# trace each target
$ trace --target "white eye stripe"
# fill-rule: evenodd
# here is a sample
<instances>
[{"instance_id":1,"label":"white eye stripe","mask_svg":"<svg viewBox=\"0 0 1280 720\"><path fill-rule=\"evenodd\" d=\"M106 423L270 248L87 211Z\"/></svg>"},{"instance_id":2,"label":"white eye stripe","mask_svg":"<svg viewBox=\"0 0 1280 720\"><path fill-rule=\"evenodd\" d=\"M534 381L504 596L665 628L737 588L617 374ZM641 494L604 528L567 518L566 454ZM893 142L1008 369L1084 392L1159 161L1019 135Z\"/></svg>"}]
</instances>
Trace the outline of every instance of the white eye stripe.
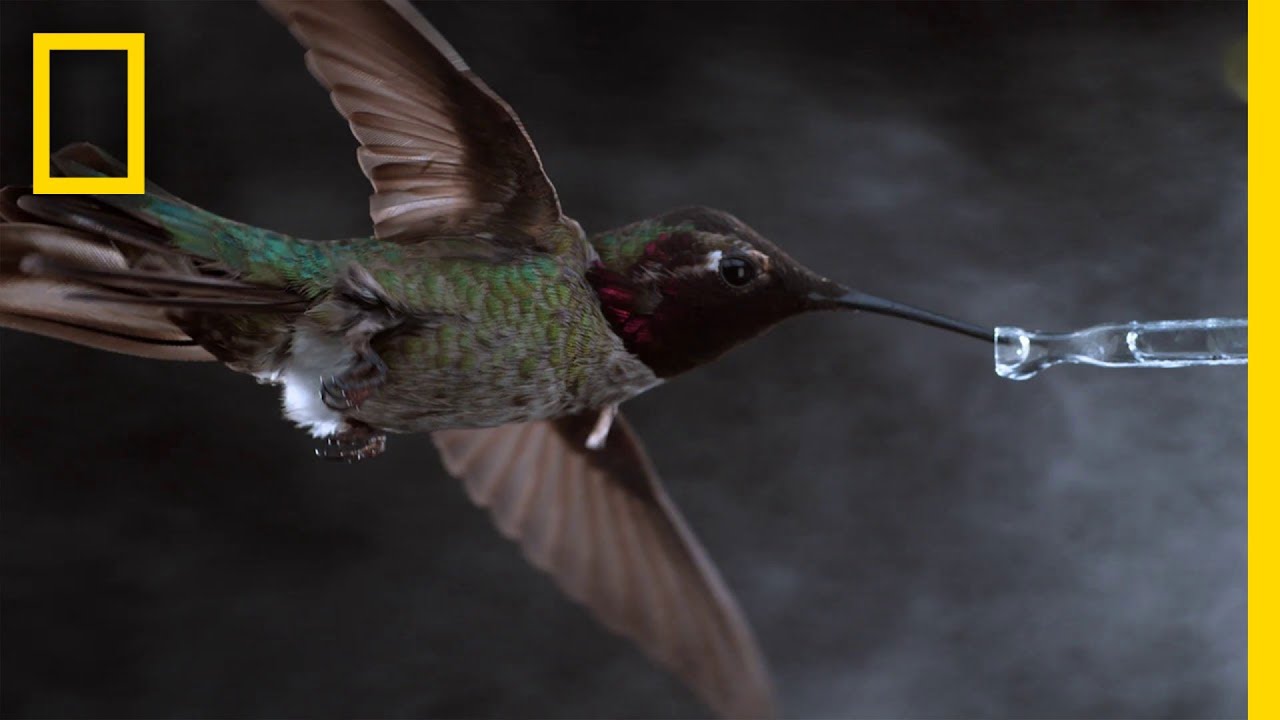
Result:
<instances>
[{"instance_id":1,"label":"white eye stripe","mask_svg":"<svg viewBox=\"0 0 1280 720\"><path fill-rule=\"evenodd\" d=\"M761 274L767 274L771 268L771 260L767 255L751 248L747 248L742 251L753 263ZM698 267L707 272L718 272L720 264L724 257L723 251L715 250L708 253L705 257L704 263Z\"/></svg>"}]
</instances>

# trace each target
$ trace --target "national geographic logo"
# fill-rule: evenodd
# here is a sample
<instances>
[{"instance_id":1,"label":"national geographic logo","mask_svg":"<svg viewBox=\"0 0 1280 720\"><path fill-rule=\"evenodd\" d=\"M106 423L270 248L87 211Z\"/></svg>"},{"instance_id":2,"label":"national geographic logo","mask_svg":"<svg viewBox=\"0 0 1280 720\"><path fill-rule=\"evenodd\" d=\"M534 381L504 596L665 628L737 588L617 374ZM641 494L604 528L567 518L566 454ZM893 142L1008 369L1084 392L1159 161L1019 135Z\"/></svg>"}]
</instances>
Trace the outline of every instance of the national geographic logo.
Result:
<instances>
[{"instance_id":1,"label":"national geographic logo","mask_svg":"<svg viewBox=\"0 0 1280 720\"><path fill-rule=\"evenodd\" d=\"M32 194L143 194L145 190L144 149L145 132L144 89L144 33L33 33L33 172ZM122 51L126 52L127 98L127 175L123 177L50 177L50 56L53 51Z\"/></svg>"}]
</instances>

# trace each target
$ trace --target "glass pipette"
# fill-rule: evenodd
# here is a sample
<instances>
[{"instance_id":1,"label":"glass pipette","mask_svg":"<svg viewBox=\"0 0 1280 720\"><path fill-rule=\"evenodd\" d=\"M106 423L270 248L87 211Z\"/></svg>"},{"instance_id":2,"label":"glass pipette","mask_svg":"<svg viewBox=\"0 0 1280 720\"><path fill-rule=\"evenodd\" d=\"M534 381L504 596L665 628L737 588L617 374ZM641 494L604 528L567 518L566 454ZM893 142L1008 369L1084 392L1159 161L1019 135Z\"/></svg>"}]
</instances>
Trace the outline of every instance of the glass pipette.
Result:
<instances>
[{"instance_id":1,"label":"glass pipette","mask_svg":"<svg viewBox=\"0 0 1280 720\"><path fill-rule=\"evenodd\" d=\"M1073 332L1059 333L1040 332L1005 326L995 328L994 337L995 372L1002 377L1015 380L1027 380L1052 365L1072 363L1109 367L1183 367L1205 365L1247 364L1247 319L1206 318L1199 319L1101 324Z\"/></svg>"}]
</instances>

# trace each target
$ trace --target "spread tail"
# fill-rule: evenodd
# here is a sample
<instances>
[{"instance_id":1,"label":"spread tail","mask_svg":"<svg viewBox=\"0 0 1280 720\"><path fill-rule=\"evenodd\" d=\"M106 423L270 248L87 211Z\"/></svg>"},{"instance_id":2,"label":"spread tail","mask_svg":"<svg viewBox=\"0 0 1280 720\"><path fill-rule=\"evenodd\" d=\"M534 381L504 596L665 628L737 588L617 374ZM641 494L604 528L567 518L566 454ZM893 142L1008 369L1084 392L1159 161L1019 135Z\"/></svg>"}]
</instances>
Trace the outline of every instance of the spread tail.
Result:
<instances>
[{"instance_id":1,"label":"spread tail","mask_svg":"<svg viewBox=\"0 0 1280 720\"><path fill-rule=\"evenodd\" d=\"M0 191L0 325L93 347L143 357L187 361L238 360L226 343L228 336L255 327L254 317L284 314L295 314L306 308L305 298L269 278L245 278L248 273L223 261L216 253L229 229L242 232L244 228L187 204L149 184L146 195L61 196L31 194L29 188L7 187ZM76 143L53 155L54 166L69 176L122 175L120 164L92 145Z\"/></svg>"}]
</instances>

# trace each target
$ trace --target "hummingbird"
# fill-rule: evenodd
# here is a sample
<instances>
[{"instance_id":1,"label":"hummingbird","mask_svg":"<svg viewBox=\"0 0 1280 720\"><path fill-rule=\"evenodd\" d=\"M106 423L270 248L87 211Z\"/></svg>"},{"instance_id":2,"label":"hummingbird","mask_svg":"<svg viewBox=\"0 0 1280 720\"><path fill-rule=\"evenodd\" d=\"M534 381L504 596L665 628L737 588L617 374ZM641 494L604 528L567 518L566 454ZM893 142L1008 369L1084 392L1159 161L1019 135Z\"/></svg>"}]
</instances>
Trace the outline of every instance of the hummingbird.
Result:
<instances>
[{"instance_id":1,"label":"hummingbird","mask_svg":"<svg viewBox=\"0 0 1280 720\"><path fill-rule=\"evenodd\" d=\"M0 326L130 355L164 360L216 362L282 388L283 414L318 439L320 457L352 463L383 454L389 434L430 433L446 469L527 557L609 629L629 639L722 717L773 717L773 687L759 646L735 598L664 490L637 434L618 411L620 403L714 359L790 317L814 311L864 311L900 317L992 342L992 330L853 290L811 271L728 212L691 206L590 236L566 214L520 119L407 0L263 0L264 6L302 43L306 63L358 140L357 162L374 189L369 199L372 236L312 241L236 222L187 203L151 183L138 195L34 195L27 186L0 189ZM124 167L98 148L80 142L53 153L52 164L64 176L122 176Z\"/></svg>"}]
</instances>

